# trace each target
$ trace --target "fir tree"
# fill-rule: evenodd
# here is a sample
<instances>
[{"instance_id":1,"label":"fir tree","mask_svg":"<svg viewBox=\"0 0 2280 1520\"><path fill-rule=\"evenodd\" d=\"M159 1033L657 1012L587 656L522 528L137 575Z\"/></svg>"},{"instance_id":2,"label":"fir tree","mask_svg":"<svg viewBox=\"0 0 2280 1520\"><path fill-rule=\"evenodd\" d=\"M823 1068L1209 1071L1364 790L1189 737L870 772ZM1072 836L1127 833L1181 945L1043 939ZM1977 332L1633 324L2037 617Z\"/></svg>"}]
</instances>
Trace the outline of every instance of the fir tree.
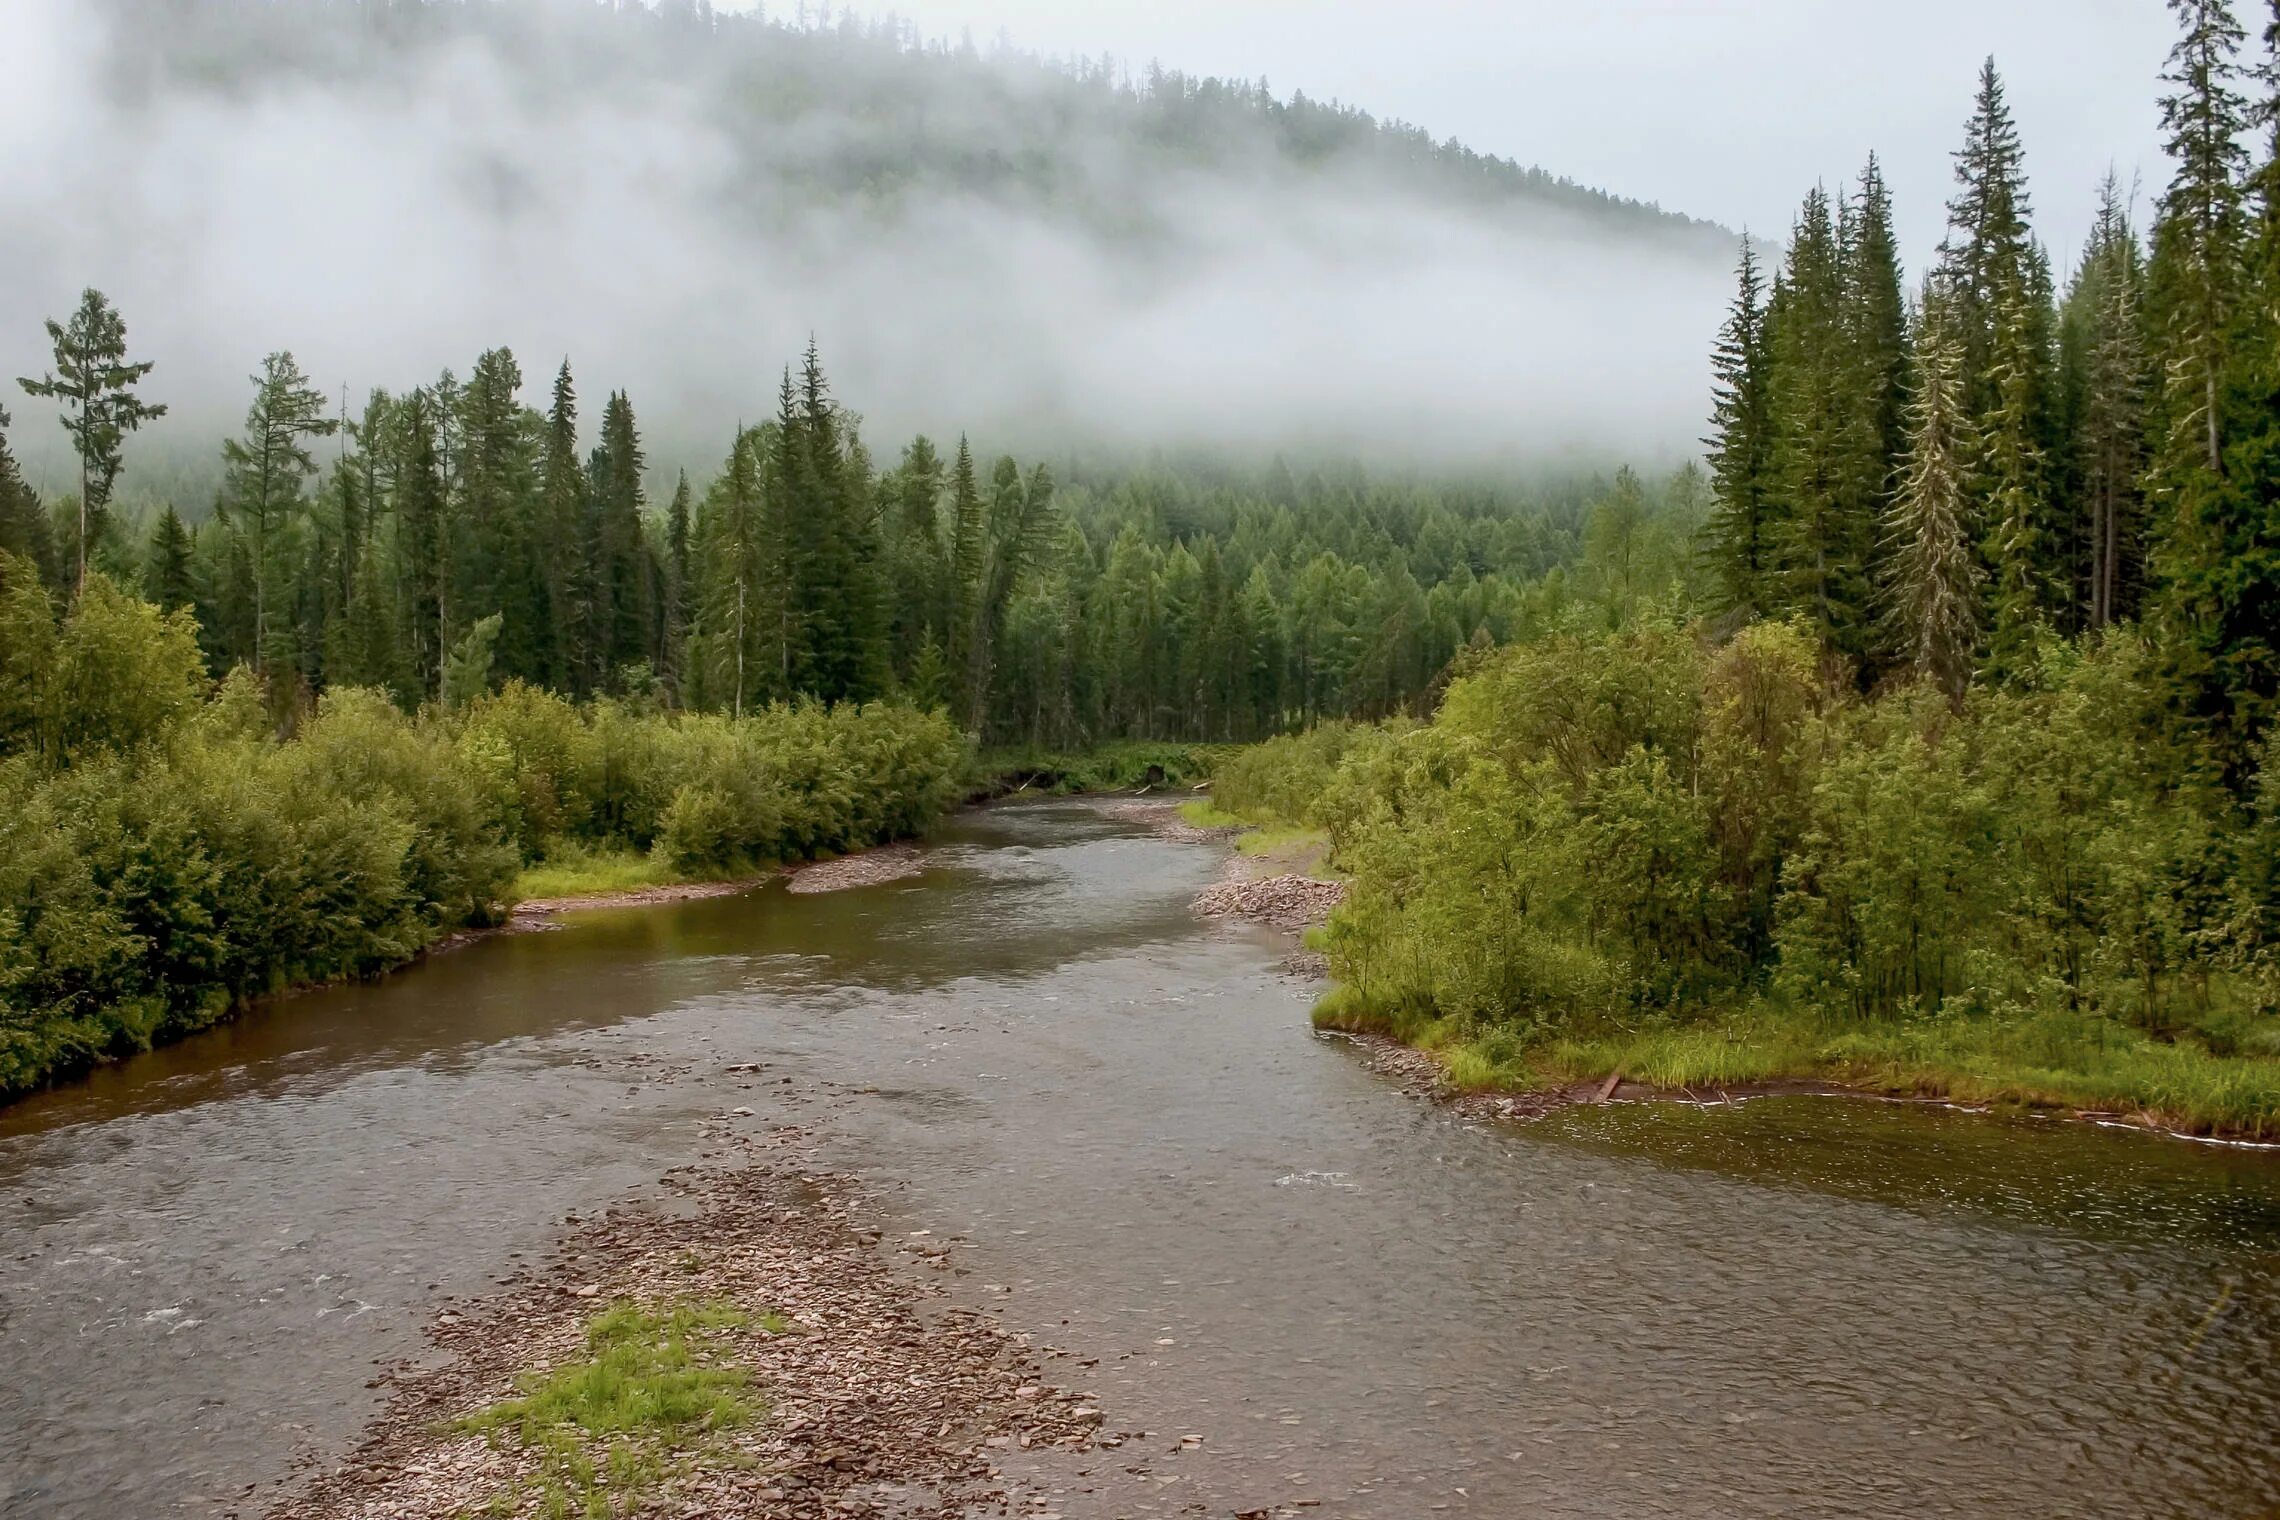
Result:
<instances>
[{"instance_id":1,"label":"fir tree","mask_svg":"<svg viewBox=\"0 0 2280 1520\"><path fill-rule=\"evenodd\" d=\"M2159 633L2179 719L2211 740L2222 767L2237 776L2245 765L2270 684L2269 609L2240 593L2262 581L2238 557L2255 540L2262 506L2250 495L2255 483L2228 479L2225 397L2227 350L2241 316L2244 254L2244 102L2238 90L2241 28L2220 0L2171 0L2182 31L2163 77L2172 86L2161 111L2175 174L2160 204L2148 277L2147 306L2161 385L2156 399L2150 480Z\"/></svg>"},{"instance_id":2,"label":"fir tree","mask_svg":"<svg viewBox=\"0 0 2280 1520\"><path fill-rule=\"evenodd\" d=\"M460 470L457 521L465 525L468 548L461 599L469 609L500 612L502 625L495 636L494 663L502 677L544 682L557 663L549 646L553 632L547 571L536 530L541 512L537 432L519 399L523 376L511 350L488 350L477 359L459 399Z\"/></svg>"},{"instance_id":3,"label":"fir tree","mask_svg":"<svg viewBox=\"0 0 2280 1520\"><path fill-rule=\"evenodd\" d=\"M689 633L691 494L686 470L680 472L667 514L660 656L657 667L669 693L678 701L685 645Z\"/></svg>"},{"instance_id":4,"label":"fir tree","mask_svg":"<svg viewBox=\"0 0 2280 1520\"><path fill-rule=\"evenodd\" d=\"M539 560L544 567L550 634L545 646L550 684L575 691L586 689L585 674L591 664L584 654L589 640L591 585L585 540L586 476L579 462L576 395L569 360L564 358L554 382L540 462L540 503L537 528Z\"/></svg>"},{"instance_id":5,"label":"fir tree","mask_svg":"<svg viewBox=\"0 0 2280 1520\"><path fill-rule=\"evenodd\" d=\"M2118 180L2110 173L2102 186L2100 210L2067 300L2064 349L2073 392L2069 476L2076 508L2074 568L2082 626L2099 629L2132 614L2141 561L2139 483L2143 467L2145 355L2142 315L2144 273L2141 255Z\"/></svg>"},{"instance_id":6,"label":"fir tree","mask_svg":"<svg viewBox=\"0 0 2280 1520\"><path fill-rule=\"evenodd\" d=\"M223 442L227 472L225 521L244 538L253 601L252 648L239 652L264 671L280 657L269 615L272 585L278 578L279 548L306 507L302 488L317 468L307 440L335 433L340 424L325 414L326 398L313 387L288 351L268 355L261 374L251 378L257 393L248 411L243 438Z\"/></svg>"},{"instance_id":7,"label":"fir tree","mask_svg":"<svg viewBox=\"0 0 2280 1520\"><path fill-rule=\"evenodd\" d=\"M1926 288L1917 343L1914 390L1907 409L1908 445L1900 486L1885 516L1885 612L1888 634L1901 659L1923 679L1933 682L1959 707L1971 678L1975 654L1980 572L1967 529L1970 507L1967 490L1973 449L1962 381L1963 350L1944 292Z\"/></svg>"},{"instance_id":8,"label":"fir tree","mask_svg":"<svg viewBox=\"0 0 2280 1520\"><path fill-rule=\"evenodd\" d=\"M170 503L163 510L154 529L145 562L144 585L147 597L164 611L195 606L195 593L192 577L193 540L187 526Z\"/></svg>"},{"instance_id":9,"label":"fir tree","mask_svg":"<svg viewBox=\"0 0 2280 1520\"><path fill-rule=\"evenodd\" d=\"M1737 292L1713 353L1714 388L1711 436L1704 440L1711 468L1715 504L1707 537L1725 608L1747 612L1766 608L1772 559L1769 529L1770 424L1763 282L1749 235L1743 234L1737 274Z\"/></svg>"},{"instance_id":10,"label":"fir tree","mask_svg":"<svg viewBox=\"0 0 2280 1520\"><path fill-rule=\"evenodd\" d=\"M53 349L54 369L38 380L19 378L19 384L29 396L56 400L64 407L60 422L72 442L80 467L80 480L75 589L84 592L90 542L101 539L108 505L121 467L124 438L145 422L165 416L166 406L143 402L134 391L154 367L151 361L128 361L124 319L99 291L88 288L67 324L50 320L45 324Z\"/></svg>"},{"instance_id":11,"label":"fir tree","mask_svg":"<svg viewBox=\"0 0 2280 1520\"><path fill-rule=\"evenodd\" d=\"M628 396L614 391L605 406L594 472L596 678L611 682L622 668L647 658L651 616L644 536L641 527L643 504L641 477L646 463Z\"/></svg>"},{"instance_id":12,"label":"fir tree","mask_svg":"<svg viewBox=\"0 0 2280 1520\"><path fill-rule=\"evenodd\" d=\"M1805 202L1767 322L1771 363L1772 475L1780 510L1770 537L1774 551L1773 612L1799 612L1812 620L1829 649L1857 660L1867 655L1872 622L1866 573L1875 530L1876 502L1866 494L1861 460L1871 451L1862 431L1867 418L1855 401L1857 372L1837 230L1827 192L1816 188Z\"/></svg>"},{"instance_id":13,"label":"fir tree","mask_svg":"<svg viewBox=\"0 0 2280 1520\"><path fill-rule=\"evenodd\" d=\"M439 408L429 391L413 390L401 413L396 507L400 531L405 591L406 646L411 652L410 666L421 689L440 695L445 657L449 647L449 550L445 483L434 420Z\"/></svg>"},{"instance_id":14,"label":"fir tree","mask_svg":"<svg viewBox=\"0 0 2280 1520\"><path fill-rule=\"evenodd\" d=\"M35 491L24 481L5 434L11 420L5 408L0 408L0 552L19 555L37 571L44 582L51 585L57 580L52 539L47 518Z\"/></svg>"}]
</instances>

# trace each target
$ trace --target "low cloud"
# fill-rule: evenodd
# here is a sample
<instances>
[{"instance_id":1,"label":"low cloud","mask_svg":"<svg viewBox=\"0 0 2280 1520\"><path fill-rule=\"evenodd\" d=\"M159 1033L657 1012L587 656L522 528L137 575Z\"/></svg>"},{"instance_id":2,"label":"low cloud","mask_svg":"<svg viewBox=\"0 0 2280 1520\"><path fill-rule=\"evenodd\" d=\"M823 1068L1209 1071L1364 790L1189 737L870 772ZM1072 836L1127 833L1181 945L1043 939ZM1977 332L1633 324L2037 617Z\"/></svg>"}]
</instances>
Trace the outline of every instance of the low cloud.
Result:
<instances>
[{"instance_id":1,"label":"low cloud","mask_svg":"<svg viewBox=\"0 0 2280 1520\"><path fill-rule=\"evenodd\" d=\"M534 401L566 353L592 408L605 388L629 389L658 459L707 464L735 426L772 408L778 369L815 335L842 397L863 412L882 453L911 431L971 432L991 446L1047 451L1070 443L1308 449L1447 463L1579 456L1665 462L1690 451L1705 406L1707 347L1729 284L1711 240L1613 232L1604 219L1528 202L1476 203L1358 169L1303 169L1261 153L1181 168L1148 158L1098 119L1077 120L1057 141L1052 183L1035 194L922 173L877 191L819 193L817 168L882 151L875 122L836 117L828 100L763 129L724 114L722 79L597 70L592 47L525 51L478 37L388 53L385 63L237 71L211 82L154 66L167 48L72 0L17 0L9 21L24 87L0 96L0 374L38 373L48 362L40 323L94 283L121 305L137 355L158 361L147 391L174 408L139 447L190 459L235 425L261 355L289 347L323 386L403 388L502 343L520 356ZM938 60L938 72L998 70L997 88L947 92L927 130L942 139L1016 151L1034 127L1033 66ZM61 470L61 438L43 405L16 398L14 439L35 468Z\"/></svg>"}]
</instances>

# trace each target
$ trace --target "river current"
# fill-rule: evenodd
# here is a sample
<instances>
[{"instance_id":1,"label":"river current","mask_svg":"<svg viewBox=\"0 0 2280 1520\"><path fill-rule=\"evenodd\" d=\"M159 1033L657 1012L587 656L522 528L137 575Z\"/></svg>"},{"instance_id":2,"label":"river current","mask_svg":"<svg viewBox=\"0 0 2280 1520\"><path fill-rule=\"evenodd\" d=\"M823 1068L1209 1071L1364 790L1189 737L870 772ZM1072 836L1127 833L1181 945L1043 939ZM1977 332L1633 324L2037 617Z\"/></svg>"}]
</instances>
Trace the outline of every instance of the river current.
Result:
<instances>
[{"instance_id":1,"label":"river current","mask_svg":"<svg viewBox=\"0 0 2280 1520\"><path fill-rule=\"evenodd\" d=\"M566 1215L595 1209L717 1149L724 1115L753 1134L796 1124L882 1195L892 1229L961 1240L959 1288L1095 1368L1088 1386L1119 1426L1203 1436L1151 1514L1223 1514L1310 1497L1332 1516L2244 1517L2280 1514L2280 1159L2071 1125L1803 1097L1708 1108L1610 1104L1515 1128L1480 1128L1400 1094L1306 1024L1314 987L1285 973L1275 935L1199 921L1186 906L1220 860L1082 802L1036 802L965 813L943 829L918 878L805 897L772 885L739 897L570 916L557 932L490 938L377 983L308 994L0 1112L0 1516L67 1517L257 1514L296 1462L338 1456L375 1411L374 1363L422 1354L421 1328L445 1294L474 1295L545 1248Z\"/></svg>"}]
</instances>

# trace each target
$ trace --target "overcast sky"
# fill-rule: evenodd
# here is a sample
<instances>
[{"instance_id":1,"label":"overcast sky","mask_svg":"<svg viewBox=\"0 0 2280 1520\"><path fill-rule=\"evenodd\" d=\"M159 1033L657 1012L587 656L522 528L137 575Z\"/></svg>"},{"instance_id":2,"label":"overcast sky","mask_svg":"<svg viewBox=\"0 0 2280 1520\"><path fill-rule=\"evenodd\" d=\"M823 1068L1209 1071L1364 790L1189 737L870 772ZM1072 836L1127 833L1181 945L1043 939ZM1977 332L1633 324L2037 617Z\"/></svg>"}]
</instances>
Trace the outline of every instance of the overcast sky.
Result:
<instances>
[{"instance_id":1,"label":"overcast sky","mask_svg":"<svg viewBox=\"0 0 2280 1520\"><path fill-rule=\"evenodd\" d=\"M1268 79L1278 92L1337 98L1621 194L1780 238L1810 184L1850 177L1873 148L1887 164L1913 269L1938 239L1951 168L1981 59L1995 55L2023 132L2041 235L2065 268L2081 243L2106 166L2141 175L2147 200L2165 180L2154 97L2173 28L2162 0L1914 0L1902 7L1859 0L1408 0L1401 5L1338 0L895 0L894 9L932 35L969 29L984 43L1003 31L1025 49L1052 54L1115 55L1138 67L1153 58L1188 72ZM788 14L798 0L768 0L770 14Z\"/></svg>"}]
</instances>

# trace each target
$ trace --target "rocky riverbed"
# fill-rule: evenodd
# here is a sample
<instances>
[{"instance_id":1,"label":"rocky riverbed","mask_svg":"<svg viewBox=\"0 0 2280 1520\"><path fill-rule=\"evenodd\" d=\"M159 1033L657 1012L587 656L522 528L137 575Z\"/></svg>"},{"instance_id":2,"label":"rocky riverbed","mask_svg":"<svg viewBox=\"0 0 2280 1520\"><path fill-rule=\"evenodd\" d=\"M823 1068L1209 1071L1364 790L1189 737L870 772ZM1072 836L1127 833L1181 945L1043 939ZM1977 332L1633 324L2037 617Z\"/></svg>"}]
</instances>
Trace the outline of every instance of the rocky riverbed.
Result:
<instances>
[{"instance_id":1,"label":"rocky riverbed","mask_svg":"<svg viewBox=\"0 0 2280 1520\"><path fill-rule=\"evenodd\" d=\"M1123 1444L1081 1393L1054 1385L1027 1342L978 1309L952 1304L928 1271L948 1271L950 1246L922 1237L891 1242L863 1223L860 1193L846 1178L756 1163L669 1174L654 1192L567 1225L553 1253L485 1300L443 1306L428 1331L441 1363L406 1363L387 1370L388 1407L354 1455L270 1511L275 1520L383 1520L468 1513L541 1513L535 1487L543 1459L513 1439L461 1432L458 1421L514 1395L532 1373L576 1360L595 1313L617 1303L654 1307L697 1300L731 1307L745 1318L715 1349L721 1361L747 1370L766 1413L665 1465L641 1499L643 1513L799 1520L844 1516L954 1517L1019 1507L1049 1513L1051 1490L1000 1466L1004 1452L1080 1452ZM591 1457L606 1466L611 1439L593 1439Z\"/></svg>"}]
</instances>

